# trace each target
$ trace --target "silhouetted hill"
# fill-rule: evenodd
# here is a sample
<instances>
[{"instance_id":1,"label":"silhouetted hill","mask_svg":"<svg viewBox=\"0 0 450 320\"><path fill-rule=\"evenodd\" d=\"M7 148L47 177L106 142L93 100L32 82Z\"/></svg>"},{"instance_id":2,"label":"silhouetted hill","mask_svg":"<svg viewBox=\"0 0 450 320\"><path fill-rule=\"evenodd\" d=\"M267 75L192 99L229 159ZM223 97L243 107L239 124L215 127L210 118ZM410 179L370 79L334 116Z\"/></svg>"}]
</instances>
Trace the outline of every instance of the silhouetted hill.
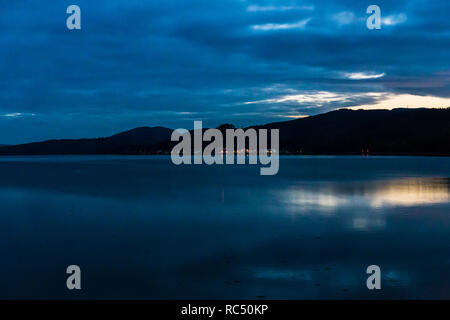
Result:
<instances>
[{"instance_id":1,"label":"silhouetted hill","mask_svg":"<svg viewBox=\"0 0 450 320\"><path fill-rule=\"evenodd\" d=\"M118 154L137 153L140 149L164 140L170 139L172 129L160 127L142 127L127 131L105 138L69 140L51 140L40 142L12 146L0 147L0 155L31 155L74 154Z\"/></svg>"},{"instance_id":2,"label":"silhouetted hill","mask_svg":"<svg viewBox=\"0 0 450 320\"><path fill-rule=\"evenodd\" d=\"M363 149L371 153L390 154L445 154L450 155L450 108L445 109L407 109L381 110L339 110L311 117L284 122L269 124L261 127L269 129L280 128L280 145L283 152L298 153L328 153L332 154L351 153L360 153Z\"/></svg>"},{"instance_id":3,"label":"silhouetted hill","mask_svg":"<svg viewBox=\"0 0 450 320\"><path fill-rule=\"evenodd\" d=\"M284 154L360 154L363 150L372 154L409 154L450 155L450 108L446 109L395 109L391 111L387 110L352 110L344 109L305 118L282 122L272 123L260 126L253 126L253 128L280 129L280 151ZM168 153L176 143L169 141L164 141L153 146L155 150L163 150ZM218 129L224 131L232 125L221 125Z\"/></svg>"},{"instance_id":4,"label":"silhouetted hill","mask_svg":"<svg viewBox=\"0 0 450 320\"><path fill-rule=\"evenodd\" d=\"M290 154L359 154L363 150L372 154L409 154L450 155L450 108L445 109L407 109L381 110L360 110L356 111L343 109L311 117L253 127L253 128L280 129L280 147L281 153ZM52 140L44 142L14 146L0 147L0 154L6 155L47 154L146 154L169 153L176 143L169 140L172 129L157 127L152 128L144 127L120 133L107 138L72 140ZM219 127L222 132L234 126L227 124Z\"/></svg>"},{"instance_id":5,"label":"silhouetted hill","mask_svg":"<svg viewBox=\"0 0 450 320\"><path fill-rule=\"evenodd\" d=\"M127 145L125 144L134 145L143 145L150 144L169 139L172 132L172 129L161 127L139 127L134 129L127 131L119 133L108 138L108 141L116 144Z\"/></svg>"}]
</instances>

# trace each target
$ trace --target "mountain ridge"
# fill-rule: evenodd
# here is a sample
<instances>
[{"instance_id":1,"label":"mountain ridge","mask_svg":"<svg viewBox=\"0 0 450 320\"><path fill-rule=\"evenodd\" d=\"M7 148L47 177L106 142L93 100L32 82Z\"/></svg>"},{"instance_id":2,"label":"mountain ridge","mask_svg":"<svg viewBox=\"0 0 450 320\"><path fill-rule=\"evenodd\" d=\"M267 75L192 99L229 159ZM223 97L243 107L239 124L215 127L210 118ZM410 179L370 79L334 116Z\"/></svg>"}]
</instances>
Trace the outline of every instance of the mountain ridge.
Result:
<instances>
[{"instance_id":1,"label":"mountain ridge","mask_svg":"<svg viewBox=\"0 0 450 320\"><path fill-rule=\"evenodd\" d=\"M442 109L406 109L398 108L390 110L359 110L341 109L322 114L287 121L270 123L263 125L251 126L244 128L265 129L280 129L280 153L287 154L358 154L362 153L381 154L413 154L436 155L450 155L450 108ZM172 129L161 127L139 127L104 138L50 140L19 145L0 147L0 155L111 154L168 154L177 142L169 141ZM221 131L234 126L226 124L218 127Z\"/></svg>"}]
</instances>

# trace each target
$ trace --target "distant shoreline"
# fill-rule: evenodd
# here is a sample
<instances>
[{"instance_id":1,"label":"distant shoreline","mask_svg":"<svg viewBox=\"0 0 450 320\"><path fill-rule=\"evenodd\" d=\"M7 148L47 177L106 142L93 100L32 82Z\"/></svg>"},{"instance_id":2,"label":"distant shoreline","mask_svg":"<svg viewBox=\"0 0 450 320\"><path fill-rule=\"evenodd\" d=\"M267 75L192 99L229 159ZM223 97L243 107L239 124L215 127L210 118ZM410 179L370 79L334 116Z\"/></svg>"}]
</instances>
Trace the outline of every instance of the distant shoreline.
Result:
<instances>
[{"instance_id":1,"label":"distant shoreline","mask_svg":"<svg viewBox=\"0 0 450 320\"><path fill-rule=\"evenodd\" d=\"M404 109L382 110L360 110L356 111L343 109L305 118L248 127L241 130L279 130L279 143L277 147L280 155L352 155L407 156L450 156L450 108L444 109ZM18 145L0 146L0 155L24 156L29 155L151 155L170 154L173 149L179 142L172 141L173 129L162 127L139 127L107 137L99 138L50 140L39 142ZM232 124L223 124L216 128L222 133L236 128ZM251 149L246 141L246 146L241 149ZM234 148L238 148L235 142ZM219 149L226 146L222 145Z\"/></svg>"},{"instance_id":2,"label":"distant shoreline","mask_svg":"<svg viewBox=\"0 0 450 320\"><path fill-rule=\"evenodd\" d=\"M283 152L278 154L281 156L344 156L354 156L369 157L373 156L380 157L391 157L389 156L406 157L410 156L419 157L450 157L450 153L368 153L325 153L295 153ZM127 154L120 153L88 154L46 154L8 154L4 155L0 154L0 158L15 157L28 157L51 156L56 156L54 157L63 156L134 156L138 157L153 156L170 156L170 153L163 153L135 154L131 153Z\"/></svg>"}]
</instances>

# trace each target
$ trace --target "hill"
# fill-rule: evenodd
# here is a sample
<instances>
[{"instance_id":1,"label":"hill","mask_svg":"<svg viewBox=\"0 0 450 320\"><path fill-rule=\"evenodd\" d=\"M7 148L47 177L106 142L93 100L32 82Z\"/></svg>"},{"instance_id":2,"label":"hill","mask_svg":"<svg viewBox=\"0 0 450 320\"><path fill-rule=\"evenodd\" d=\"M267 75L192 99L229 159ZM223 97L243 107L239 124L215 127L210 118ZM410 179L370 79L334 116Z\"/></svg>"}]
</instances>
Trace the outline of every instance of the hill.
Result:
<instances>
[{"instance_id":1,"label":"hill","mask_svg":"<svg viewBox=\"0 0 450 320\"><path fill-rule=\"evenodd\" d=\"M148 145L151 145L164 140L170 139L172 129L160 127L140 127L105 138L83 139L50 140L46 141L12 146L0 147L0 155L48 155L81 154L120 154L135 153L141 148L146 149Z\"/></svg>"},{"instance_id":2,"label":"hill","mask_svg":"<svg viewBox=\"0 0 450 320\"><path fill-rule=\"evenodd\" d=\"M331 112L311 117L284 122L268 124L262 127L269 129L274 128L280 128L280 144L282 151L290 153L307 153L314 154L319 153L338 154L361 153L362 149L371 153L390 154L450 154L450 108L445 109L406 109L380 110L349 110L345 109Z\"/></svg>"},{"instance_id":3,"label":"hill","mask_svg":"<svg viewBox=\"0 0 450 320\"><path fill-rule=\"evenodd\" d=\"M381 110L353 110L343 109L305 118L282 122L272 123L252 128L280 129L280 152L286 154L360 154L363 150L372 154L413 154L436 155L450 155L450 108L445 109L407 109ZM169 153L176 143L170 141L171 129L160 127L140 127L105 138L72 140L56 140L13 146L0 147L0 155L86 154L148 154ZM233 126L228 124L219 127L222 131Z\"/></svg>"}]
</instances>

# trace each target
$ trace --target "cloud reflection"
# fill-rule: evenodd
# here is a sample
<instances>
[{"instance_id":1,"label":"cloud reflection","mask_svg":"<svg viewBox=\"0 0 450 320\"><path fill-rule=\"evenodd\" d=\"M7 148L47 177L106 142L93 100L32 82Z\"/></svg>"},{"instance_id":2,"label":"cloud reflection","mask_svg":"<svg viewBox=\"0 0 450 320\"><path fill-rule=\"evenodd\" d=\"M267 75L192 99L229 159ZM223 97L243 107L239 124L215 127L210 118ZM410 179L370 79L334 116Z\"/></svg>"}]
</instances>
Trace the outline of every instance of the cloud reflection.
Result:
<instances>
[{"instance_id":1,"label":"cloud reflection","mask_svg":"<svg viewBox=\"0 0 450 320\"><path fill-rule=\"evenodd\" d=\"M344 185L337 183L329 184L317 187L308 185L304 186L297 186L288 190L282 197L282 201L294 206L296 211L312 210L316 210L324 212L331 212L341 208L352 207L368 207L373 209L377 209L389 207L406 207L450 203L450 188L448 179L412 178L406 179L395 179L364 183L360 182L356 182Z\"/></svg>"},{"instance_id":2,"label":"cloud reflection","mask_svg":"<svg viewBox=\"0 0 450 320\"><path fill-rule=\"evenodd\" d=\"M390 206L416 206L438 204L450 202L450 195L448 181L445 179L403 179L401 180L394 180L387 184L370 192L366 196L369 200L371 207L380 208Z\"/></svg>"}]
</instances>

